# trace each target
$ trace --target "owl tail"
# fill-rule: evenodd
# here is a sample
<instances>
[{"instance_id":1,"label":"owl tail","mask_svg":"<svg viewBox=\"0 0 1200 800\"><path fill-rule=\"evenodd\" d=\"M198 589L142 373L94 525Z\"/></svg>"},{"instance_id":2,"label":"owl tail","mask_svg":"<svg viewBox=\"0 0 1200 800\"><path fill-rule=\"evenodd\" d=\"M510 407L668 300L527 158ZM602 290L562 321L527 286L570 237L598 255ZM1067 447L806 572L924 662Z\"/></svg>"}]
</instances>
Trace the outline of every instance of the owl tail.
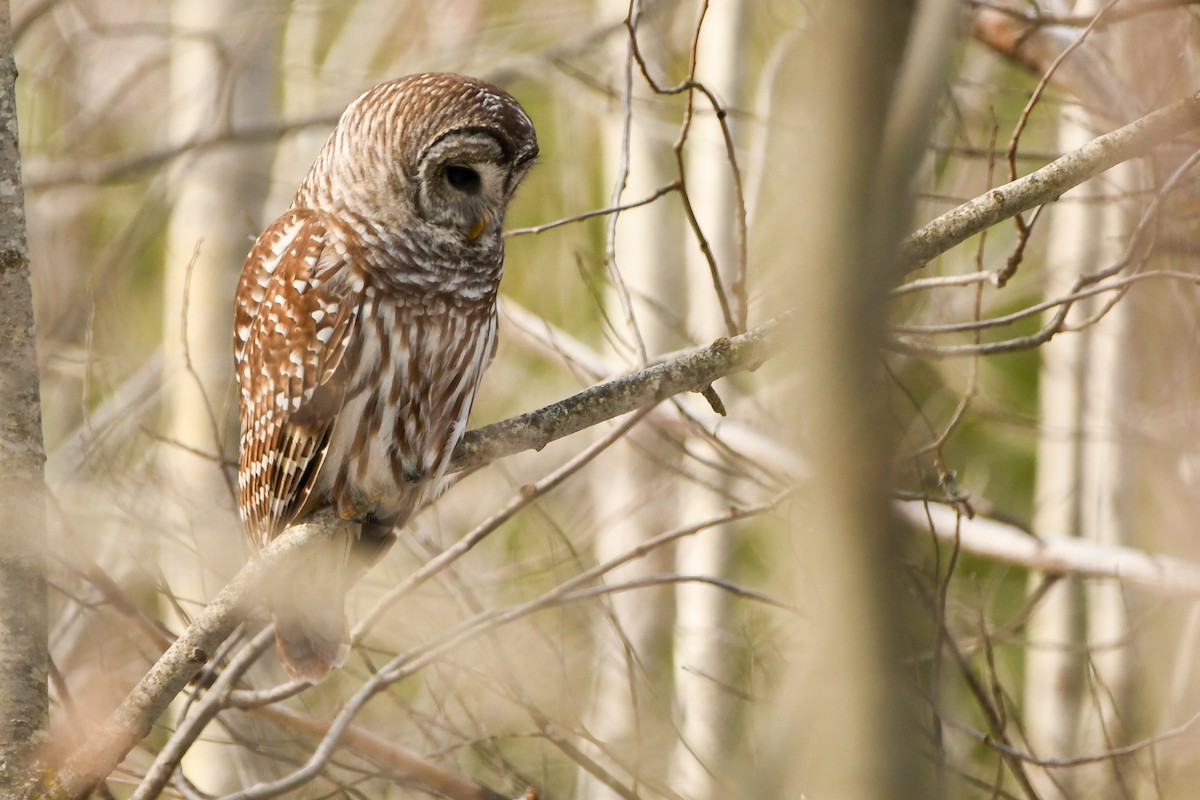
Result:
<instances>
[{"instance_id":1,"label":"owl tail","mask_svg":"<svg viewBox=\"0 0 1200 800\"><path fill-rule=\"evenodd\" d=\"M334 667L341 666L349 652L349 636L344 610L346 593L349 588L345 543L334 541L306 556L296 568L287 583L272 590L268 599L276 629L276 643L280 661L291 678L316 683L325 678Z\"/></svg>"}]
</instances>

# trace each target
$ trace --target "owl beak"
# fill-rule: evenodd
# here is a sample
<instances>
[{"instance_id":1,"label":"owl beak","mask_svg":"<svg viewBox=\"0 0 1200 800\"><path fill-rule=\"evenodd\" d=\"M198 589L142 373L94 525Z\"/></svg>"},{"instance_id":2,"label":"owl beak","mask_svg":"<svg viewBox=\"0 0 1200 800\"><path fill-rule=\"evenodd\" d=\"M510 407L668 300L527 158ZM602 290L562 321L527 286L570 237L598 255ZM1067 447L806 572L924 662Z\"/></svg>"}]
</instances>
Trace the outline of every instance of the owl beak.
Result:
<instances>
[{"instance_id":1,"label":"owl beak","mask_svg":"<svg viewBox=\"0 0 1200 800\"><path fill-rule=\"evenodd\" d=\"M489 220L487 216L485 216L480 218L470 230L468 233L468 237L471 242L475 241L485 232Z\"/></svg>"}]
</instances>

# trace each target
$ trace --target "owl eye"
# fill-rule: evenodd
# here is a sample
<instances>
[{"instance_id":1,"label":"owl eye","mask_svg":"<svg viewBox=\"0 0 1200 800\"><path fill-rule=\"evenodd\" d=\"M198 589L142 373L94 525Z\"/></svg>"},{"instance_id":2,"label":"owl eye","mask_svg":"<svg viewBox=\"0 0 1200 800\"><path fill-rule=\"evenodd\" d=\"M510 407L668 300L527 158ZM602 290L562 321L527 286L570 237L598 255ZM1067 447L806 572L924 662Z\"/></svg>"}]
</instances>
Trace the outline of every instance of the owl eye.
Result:
<instances>
[{"instance_id":1,"label":"owl eye","mask_svg":"<svg viewBox=\"0 0 1200 800\"><path fill-rule=\"evenodd\" d=\"M469 167L461 165L448 165L446 169L446 179L450 186L457 190L467 194L475 194L479 192L482 186L482 181L479 173Z\"/></svg>"}]
</instances>

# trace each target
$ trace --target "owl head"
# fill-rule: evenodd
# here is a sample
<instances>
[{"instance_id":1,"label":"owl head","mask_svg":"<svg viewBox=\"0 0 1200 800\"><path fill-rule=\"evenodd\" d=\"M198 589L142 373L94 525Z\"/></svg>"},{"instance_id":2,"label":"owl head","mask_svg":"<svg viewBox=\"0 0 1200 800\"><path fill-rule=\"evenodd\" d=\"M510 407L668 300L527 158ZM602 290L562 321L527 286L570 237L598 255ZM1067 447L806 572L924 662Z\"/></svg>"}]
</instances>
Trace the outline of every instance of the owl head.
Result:
<instances>
[{"instance_id":1,"label":"owl head","mask_svg":"<svg viewBox=\"0 0 1200 800\"><path fill-rule=\"evenodd\" d=\"M313 207L357 218L385 229L426 228L425 234L466 246L499 245L499 231L506 207L539 151L532 122L516 100L504 90L478 79L450 73L431 73L407 76L375 86L349 105L297 194L294 206Z\"/></svg>"}]
</instances>

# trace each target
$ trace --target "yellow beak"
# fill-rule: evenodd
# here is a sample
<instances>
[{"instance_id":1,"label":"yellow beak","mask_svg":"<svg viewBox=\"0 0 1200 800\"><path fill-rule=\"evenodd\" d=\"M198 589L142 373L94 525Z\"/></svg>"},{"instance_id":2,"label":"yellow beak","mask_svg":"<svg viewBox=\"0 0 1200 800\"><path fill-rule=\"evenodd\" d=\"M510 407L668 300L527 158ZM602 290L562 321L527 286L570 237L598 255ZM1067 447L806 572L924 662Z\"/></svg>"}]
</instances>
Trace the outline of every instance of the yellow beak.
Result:
<instances>
[{"instance_id":1,"label":"yellow beak","mask_svg":"<svg viewBox=\"0 0 1200 800\"><path fill-rule=\"evenodd\" d=\"M479 238L486 229L488 220L486 216L478 220L469 232L468 235L469 240L473 242Z\"/></svg>"}]
</instances>

